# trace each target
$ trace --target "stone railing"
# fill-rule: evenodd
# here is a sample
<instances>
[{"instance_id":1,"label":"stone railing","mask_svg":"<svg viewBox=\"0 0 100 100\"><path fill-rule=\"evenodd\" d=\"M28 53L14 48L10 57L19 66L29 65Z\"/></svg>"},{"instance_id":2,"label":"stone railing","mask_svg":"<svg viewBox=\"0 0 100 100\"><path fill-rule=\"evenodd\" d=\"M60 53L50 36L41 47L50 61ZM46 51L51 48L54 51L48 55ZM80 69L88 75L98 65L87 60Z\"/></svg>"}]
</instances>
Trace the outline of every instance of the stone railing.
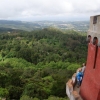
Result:
<instances>
[{"instance_id":1,"label":"stone railing","mask_svg":"<svg viewBox=\"0 0 100 100\"><path fill-rule=\"evenodd\" d=\"M76 83L76 75L77 71L81 68L77 69L76 73L74 73L71 79L70 78L66 84L66 93L70 100L82 100L78 92L79 91L74 90Z\"/></svg>"}]
</instances>

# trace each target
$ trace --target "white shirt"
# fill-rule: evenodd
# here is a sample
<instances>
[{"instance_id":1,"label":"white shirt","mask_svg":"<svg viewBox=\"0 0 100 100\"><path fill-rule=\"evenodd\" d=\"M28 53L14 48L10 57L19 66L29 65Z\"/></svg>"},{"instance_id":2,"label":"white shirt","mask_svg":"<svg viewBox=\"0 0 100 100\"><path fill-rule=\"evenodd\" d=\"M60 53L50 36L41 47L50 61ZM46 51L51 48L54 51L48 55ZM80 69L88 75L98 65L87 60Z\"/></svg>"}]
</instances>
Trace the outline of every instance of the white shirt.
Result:
<instances>
[{"instance_id":1,"label":"white shirt","mask_svg":"<svg viewBox=\"0 0 100 100\"><path fill-rule=\"evenodd\" d=\"M82 69L83 74L86 66L83 66Z\"/></svg>"}]
</instances>

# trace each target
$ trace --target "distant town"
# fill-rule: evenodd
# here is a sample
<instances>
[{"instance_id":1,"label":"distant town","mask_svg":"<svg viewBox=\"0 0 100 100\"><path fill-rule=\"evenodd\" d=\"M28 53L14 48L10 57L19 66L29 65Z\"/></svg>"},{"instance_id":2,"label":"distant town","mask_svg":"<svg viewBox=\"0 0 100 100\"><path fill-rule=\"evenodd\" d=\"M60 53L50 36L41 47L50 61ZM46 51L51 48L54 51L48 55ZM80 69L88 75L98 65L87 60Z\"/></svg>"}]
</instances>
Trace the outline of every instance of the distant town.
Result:
<instances>
[{"instance_id":1,"label":"distant town","mask_svg":"<svg viewBox=\"0 0 100 100\"><path fill-rule=\"evenodd\" d=\"M17 29L21 30L30 31L38 29L41 29L51 27L57 28L63 30L69 30L82 31L87 32L87 31L89 27L89 21L74 21L70 22L60 21L38 21L30 22L18 21L4 20L0 20L0 27L5 28Z\"/></svg>"}]
</instances>

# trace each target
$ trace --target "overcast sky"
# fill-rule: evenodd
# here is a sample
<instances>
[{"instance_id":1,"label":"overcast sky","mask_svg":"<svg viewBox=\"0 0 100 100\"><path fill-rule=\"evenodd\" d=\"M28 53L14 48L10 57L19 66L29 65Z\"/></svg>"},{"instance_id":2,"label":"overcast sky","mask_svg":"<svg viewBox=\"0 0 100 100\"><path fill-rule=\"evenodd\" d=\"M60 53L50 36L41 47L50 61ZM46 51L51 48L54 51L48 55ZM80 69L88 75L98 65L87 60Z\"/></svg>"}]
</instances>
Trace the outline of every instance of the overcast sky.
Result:
<instances>
[{"instance_id":1,"label":"overcast sky","mask_svg":"<svg viewBox=\"0 0 100 100\"><path fill-rule=\"evenodd\" d=\"M69 21L85 20L89 20L90 16L95 15L96 15L100 14L100 0L0 0L0 19L13 20L31 21L38 21L45 20L60 21Z\"/></svg>"}]
</instances>

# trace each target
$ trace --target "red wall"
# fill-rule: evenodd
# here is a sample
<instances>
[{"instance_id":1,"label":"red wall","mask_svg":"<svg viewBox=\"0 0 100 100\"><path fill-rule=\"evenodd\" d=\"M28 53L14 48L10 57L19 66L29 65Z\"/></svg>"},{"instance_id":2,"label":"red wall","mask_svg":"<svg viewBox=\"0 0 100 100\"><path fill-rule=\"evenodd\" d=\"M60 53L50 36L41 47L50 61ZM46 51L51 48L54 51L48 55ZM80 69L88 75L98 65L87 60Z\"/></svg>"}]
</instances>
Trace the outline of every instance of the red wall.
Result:
<instances>
[{"instance_id":1,"label":"red wall","mask_svg":"<svg viewBox=\"0 0 100 100\"><path fill-rule=\"evenodd\" d=\"M100 89L99 92L97 100L100 100Z\"/></svg>"},{"instance_id":2,"label":"red wall","mask_svg":"<svg viewBox=\"0 0 100 100\"><path fill-rule=\"evenodd\" d=\"M80 95L82 96L83 100L100 100L100 47L97 48L96 46L90 43L88 45L88 52L87 61L86 68L83 79L82 84L80 90ZM96 53L97 51L97 55Z\"/></svg>"}]
</instances>

